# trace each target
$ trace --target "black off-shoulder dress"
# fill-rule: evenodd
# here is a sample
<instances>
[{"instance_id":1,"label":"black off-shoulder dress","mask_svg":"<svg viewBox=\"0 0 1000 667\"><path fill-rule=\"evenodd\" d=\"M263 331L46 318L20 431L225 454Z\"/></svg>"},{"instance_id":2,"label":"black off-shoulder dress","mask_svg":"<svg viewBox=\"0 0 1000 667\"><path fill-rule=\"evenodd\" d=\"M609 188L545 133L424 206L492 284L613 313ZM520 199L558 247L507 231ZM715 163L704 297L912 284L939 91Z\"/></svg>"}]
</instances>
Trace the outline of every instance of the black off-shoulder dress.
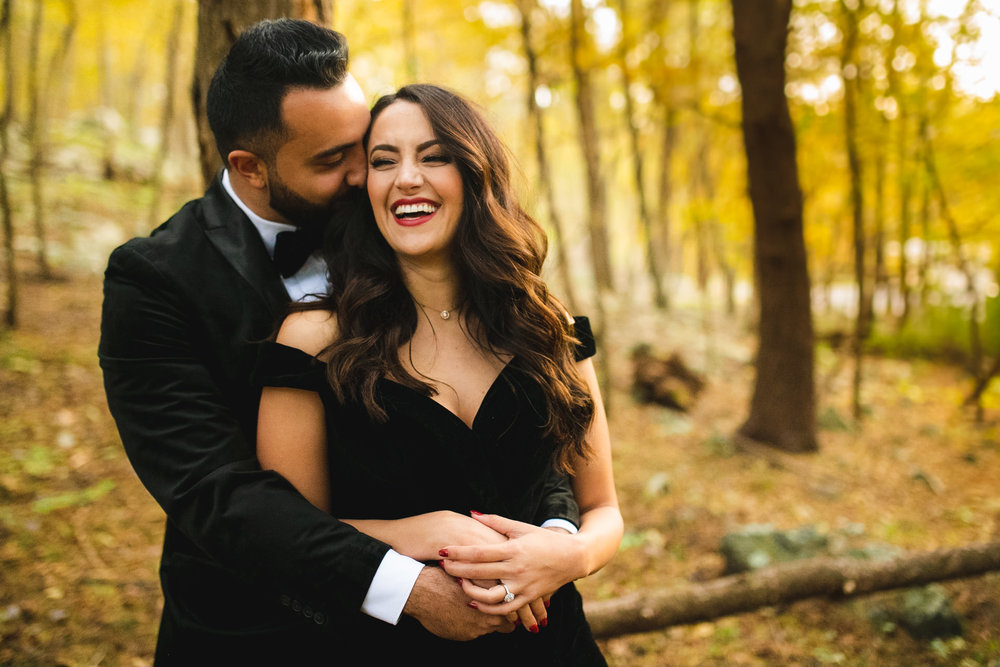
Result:
<instances>
[{"instance_id":1,"label":"black off-shoulder dress","mask_svg":"<svg viewBox=\"0 0 1000 667\"><path fill-rule=\"evenodd\" d=\"M545 518L537 516L554 445L542 436L545 406L540 387L521 370L516 356L504 367L487 392L470 428L440 403L388 378L378 383L379 398L389 417L384 423L373 422L360 403L339 403L328 384L323 363L300 350L267 342L262 352L257 378L261 385L297 388L318 392L326 410L332 516L343 518L396 519L439 510L491 512L534 525ZM572 666L606 665L583 614L581 597L571 583L555 593L548 611L549 624L535 635L521 628L510 634L494 633L469 642L446 641L428 633L416 620L404 615L396 626L360 614L345 627L333 628L332 650L355 648L373 664L407 664L416 657L457 658L473 661L464 664ZM573 329L580 343L575 353L578 361L596 353L588 319L577 317ZM330 664L342 664L335 657Z\"/></svg>"}]
</instances>

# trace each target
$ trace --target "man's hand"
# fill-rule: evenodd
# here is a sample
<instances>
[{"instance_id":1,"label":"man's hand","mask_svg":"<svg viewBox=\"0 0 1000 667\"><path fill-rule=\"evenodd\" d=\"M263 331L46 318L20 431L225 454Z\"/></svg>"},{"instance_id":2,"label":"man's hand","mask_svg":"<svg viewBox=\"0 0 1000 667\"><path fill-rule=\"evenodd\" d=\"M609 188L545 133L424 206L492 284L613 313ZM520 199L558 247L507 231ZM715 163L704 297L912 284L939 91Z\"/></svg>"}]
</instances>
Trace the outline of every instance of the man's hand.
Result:
<instances>
[{"instance_id":1,"label":"man's hand","mask_svg":"<svg viewBox=\"0 0 1000 667\"><path fill-rule=\"evenodd\" d=\"M492 632L513 632L515 625L504 616L485 614L469 606L469 599L455 580L438 567L425 566L419 575L402 612L413 617L427 630L440 638L461 641L467 641Z\"/></svg>"},{"instance_id":2,"label":"man's hand","mask_svg":"<svg viewBox=\"0 0 1000 667\"><path fill-rule=\"evenodd\" d=\"M509 539L505 542L494 545L472 546L449 546L441 551L442 565L448 574L466 581L464 590L477 604L480 611L489 614L505 615L518 610L529 601L545 599L564 584L586 575L582 545L574 536L561 531L545 529L495 515L473 514L476 519ZM503 581L515 595L515 600L509 603L501 602L506 592L500 584L485 590L481 587L474 587L467 583L476 580Z\"/></svg>"}]
</instances>

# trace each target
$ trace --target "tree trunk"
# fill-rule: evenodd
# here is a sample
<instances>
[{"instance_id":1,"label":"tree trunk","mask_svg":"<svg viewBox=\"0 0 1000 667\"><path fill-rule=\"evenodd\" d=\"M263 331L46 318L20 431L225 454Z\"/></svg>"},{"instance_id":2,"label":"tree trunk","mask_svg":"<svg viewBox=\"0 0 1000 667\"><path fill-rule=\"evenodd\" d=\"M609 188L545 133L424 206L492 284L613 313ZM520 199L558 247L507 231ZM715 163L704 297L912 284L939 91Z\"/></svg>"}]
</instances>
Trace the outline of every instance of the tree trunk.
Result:
<instances>
[{"instance_id":1,"label":"tree trunk","mask_svg":"<svg viewBox=\"0 0 1000 667\"><path fill-rule=\"evenodd\" d=\"M151 16L144 32L145 38L136 45L131 60L131 68L128 75L128 86L124 103L124 120L131 139L135 142L139 142L139 134L142 124L141 120L142 104L144 93L148 92L149 87L145 81L148 71L149 56L154 55L149 48L148 43L154 36L159 34L163 27L161 15L157 12Z\"/></svg>"},{"instance_id":2,"label":"tree trunk","mask_svg":"<svg viewBox=\"0 0 1000 667\"><path fill-rule=\"evenodd\" d=\"M872 242L874 265L873 284L867 300L866 315L870 333L875 323L875 300L877 295L882 295L888 299L888 277L885 264L885 249L886 225L885 208L887 157L882 145L878 143L875 153L875 198L873 210L874 224L874 235ZM881 126L883 131L883 136L888 137L891 130L888 122L883 122Z\"/></svg>"},{"instance_id":3,"label":"tree trunk","mask_svg":"<svg viewBox=\"0 0 1000 667\"><path fill-rule=\"evenodd\" d=\"M841 9L845 34L841 65L844 88L844 118L845 140L849 171L849 196L853 225L854 259L855 280L857 289L857 308L853 348L854 358L854 371L852 389L852 414L857 421L862 417L861 399L861 380L863 372L863 347L868 331L866 306L868 299L865 281L865 236L863 214L862 168L858 143L857 116L857 98L860 87L860 69L857 58L858 22L857 10L848 8L845 0L841 0Z\"/></svg>"},{"instance_id":4,"label":"tree trunk","mask_svg":"<svg viewBox=\"0 0 1000 667\"><path fill-rule=\"evenodd\" d=\"M193 107L198 130L198 141L202 176L206 188L222 165L205 113L207 92L212 77L218 65L242 30L252 24L264 19L286 16L296 16L293 0L199 0L198 32L192 91ZM311 8L315 3L305 4Z\"/></svg>"},{"instance_id":5,"label":"tree trunk","mask_svg":"<svg viewBox=\"0 0 1000 667\"><path fill-rule=\"evenodd\" d=\"M672 159L677 137L676 110L668 101L664 100L664 122L661 152L659 182L659 196L657 216L657 230L658 240L653 246L658 249L662 260L662 272L669 285L669 278L673 269L674 271L672 236L671 213L670 209L672 202ZM669 289L664 294L665 303L664 310L671 309Z\"/></svg>"},{"instance_id":6,"label":"tree trunk","mask_svg":"<svg viewBox=\"0 0 1000 667\"><path fill-rule=\"evenodd\" d=\"M898 199L898 215L897 238L899 245L899 261L897 275L898 290L889 303L898 297L898 309L894 308L892 312L896 317L895 325L897 332L904 326L909 316L910 296L908 276L909 268L906 247L909 239L911 222L910 213L910 202L912 190L912 174L908 140L909 116L907 100L903 99L900 77L895 67L889 66L887 70L888 96L897 103L897 114L895 120L895 138L896 184ZM903 20L900 0L894 0L891 17L893 36L889 43L885 56L891 65L897 51L903 44ZM889 278L890 290L892 282Z\"/></svg>"},{"instance_id":7,"label":"tree trunk","mask_svg":"<svg viewBox=\"0 0 1000 667\"><path fill-rule=\"evenodd\" d=\"M414 20L414 13L413 0L402 0L402 27L400 40L403 50L403 59L408 83L418 82L418 59L416 53L416 45L415 38L417 31Z\"/></svg>"},{"instance_id":8,"label":"tree trunk","mask_svg":"<svg viewBox=\"0 0 1000 667\"><path fill-rule=\"evenodd\" d=\"M536 160L538 165L538 185L548 210L550 222L555 233L555 244L557 267L563 286L567 306L575 313L582 312L575 294L562 220L555 199L546 147L543 114L537 103L536 92L540 84L536 52L531 39L532 29L531 13L536 5L534 0L518 0L518 6L521 17L521 35L528 67L528 88L526 96L528 119L534 134Z\"/></svg>"},{"instance_id":9,"label":"tree trunk","mask_svg":"<svg viewBox=\"0 0 1000 667\"><path fill-rule=\"evenodd\" d=\"M334 23L334 0L294 0L294 15L326 27L333 27Z\"/></svg>"},{"instance_id":10,"label":"tree trunk","mask_svg":"<svg viewBox=\"0 0 1000 667\"><path fill-rule=\"evenodd\" d=\"M14 228L7 184L8 130L12 114L12 102L14 87L14 65L12 55L12 0L3 0L0 22L0 41L2 52L6 55L4 65L4 98L2 110L0 114L0 214L2 221L4 236L4 257L6 290L6 303L3 313L3 323L6 328L15 328L18 323L18 276L15 262L14 239Z\"/></svg>"},{"instance_id":11,"label":"tree trunk","mask_svg":"<svg viewBox=\"0 0 1000 667\"><path fill-rule=\"evenodd\" d=\"M816 451L815 394L813 373L814 337L810 306L810 285L803 229L802 198L797 171L795 137L785 94L784 60L791 0L733 0L733 26L737 72L742 88L743 133L747 157L749 190L755 221L754 255L759 304L759 343L756 361L756 380L748 418L739 431L747 437L790 451Z\"/></svg>"},{"instance_id":12,"label":"tree trunk","mask_svg":"<svg viewBox=\"0 0 1000 667\"><path fill-rule=\"evenodd\" d=\"M160 146L155 155L151 183L152 198L148 215L148 228L152 229L160 222L159 211L164 185L163 173L170 147L170 132L174 118L180 36L183 20L185 4L182 0L173 0L173 8L171 22L167 33L166 48L165 88L166 94L163 104L160 126Z\"/></svg>"},{"instance_id":13,"label":"tree trunk","mask_svg":"<svg viewBox=\"0 0 1000 667\"><path fill-rule=\"evenodd\" d=\"M957 224L951 212L943 185L936 164L935 155L929 135L925 139L924 151L925 163L930 187L936 192L942 217L946 223L949 237L958 267L965 279L967 297L970 303L969 316L969 338L970 348L969 371L976 384L981 383L983 376L983 349L979 322L981 301L976 284L974 268L967 257ZM975 406L977 422L983 420L983 407L979 399L981 392L973 392L972 396L976 398Z\"/></svg>"},{"instance_id":14,"label":"tree trunk","mask_svg":"<svg viewBox=\"0 0 1000 667\"><path fill-rule=\"evenodd\" d=\"M30 152L28 163L28 172L33 210L33 224L36 241L36 261L39 274L43 279L51 279L52 273L48 258L46 235L44 189L45 138L44 133L45 106L41 90L41 34L44 22L44 3L37 2L32 17L29 36L28 57L28 113L26 129L26 137Z\"/></svg>"},{"instance_id":15,"label":"tree trunk","mask_svg":"<svg viewBox=\"0 0 1000 667\"><path fill-rule=\"evenodd\" d=\"M102 175L105 180L113 180L117 174L116 151L118 133L116 113L114 102L114 76L112 72L110 47L107 26L107 14L110 10L105 3L101 3L97 9L98 91L100 102L100 115L99 120L102 145Z\"/></svg>"},{"instance_id":16,"label":"tree trunk","mask_svg":"<svg viewBox=\"0 0 1000 667\"><path fill-rule=\"evenodd\" d=\"M620 42L619 59L625 98L625 117L632 153L632 164L641 230L640 238L646 249L646 266L653 289L654 305L659 309L665 309L667 304L663 286L663 282L655 250L651 218L646 191L643 156L639 128L635 120L636 112L631 92L632 76L628 60L628 53L631 43L629 32L625 23L628 16L627 0L619 0L621 17L623 22L622 35Z\"/></svg>"},{"instance_id":17,"label":"tree trunk","mask_svg":"<svg viewBox=\"0 0 1000 667\"><path fill-rule=\"evenodd\" d=\"M576 84L576 108L579 125L579 136L585 164L589 214L588 223L592 259L598 298L601 292L613 290L613 277L606 221L606 197L604 183L601 175L597 128L589 69L584 61L585 18L582 0L571 0L570 51L573 73Z\"/></svg>"},{"instance_id":18,"label":"tree trunk","mask_svg":"<svg viewBox=\"0 0 1000 667\"><path fill-rule=\"evenodd\" d=\"M634 633L654 631L677 625L695 623L815 597L852 597L879 591L916 586L938 581L976 576L1000 569L1000 543L996 542L906 555L891 559L876 561L845 558L818 558L782 564L701 584L693 584L646 592L611 600L587 603L584 609L595 638L605 638Z\"/></svg>"},{"instance_id":19,"label":"tree trunk","mask_svg":"<svg viewBox=\"0 0 1000 667\"><path fill-rule=\"evenodd\" d=\"M68 88L72 80L71 74L67 65L69 60L79 22L79 14L75 0L63 0L67 19L52 56L48 73L48 78L45 88L47 100L47 111L42 120L44 130L43 134L47 142L49 124L52 119L52 109L67 109L66 101Z\"/></svg>"}]
</instances>

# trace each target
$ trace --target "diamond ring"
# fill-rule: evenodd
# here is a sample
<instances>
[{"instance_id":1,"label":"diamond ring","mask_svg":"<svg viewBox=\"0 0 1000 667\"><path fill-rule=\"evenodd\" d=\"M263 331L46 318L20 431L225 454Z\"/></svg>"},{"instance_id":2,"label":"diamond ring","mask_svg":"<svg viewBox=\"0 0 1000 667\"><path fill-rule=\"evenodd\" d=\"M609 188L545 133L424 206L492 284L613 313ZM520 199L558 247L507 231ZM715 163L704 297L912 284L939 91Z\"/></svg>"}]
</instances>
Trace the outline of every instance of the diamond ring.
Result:
<instances>
[{"instance_id":1,"label":"diamond ring","mask_svg":"<svg viewBox=\"0 0 1000 667\"><path fill-rule=\"evenodd\" d=\"M506 603L512 602L514 600L515 596L503 582L500 582L500 584L504 589L506 593L503 599L503 602Z\"/></svg>"}]
</instances>

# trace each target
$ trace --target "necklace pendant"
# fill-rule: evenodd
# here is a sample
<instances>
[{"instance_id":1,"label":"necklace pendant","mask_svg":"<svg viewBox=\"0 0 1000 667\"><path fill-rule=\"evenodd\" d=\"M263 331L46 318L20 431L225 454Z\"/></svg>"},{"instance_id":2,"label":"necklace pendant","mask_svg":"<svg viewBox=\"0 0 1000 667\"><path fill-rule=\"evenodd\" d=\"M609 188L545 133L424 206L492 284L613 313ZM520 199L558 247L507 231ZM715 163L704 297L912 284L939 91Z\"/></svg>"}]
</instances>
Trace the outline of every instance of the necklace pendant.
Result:
<instances>
[{"instance_id":1,"label":"necklace pendant","mask_svg":"<svg viewBox=\"0 0 1000 667\"><path fill-rule=\"evenodd\" d=\"M444 320L448 320L451 316L451 312L448 310L442 310L440 313L440 317Z\"/></svg>"}]
</instances>

